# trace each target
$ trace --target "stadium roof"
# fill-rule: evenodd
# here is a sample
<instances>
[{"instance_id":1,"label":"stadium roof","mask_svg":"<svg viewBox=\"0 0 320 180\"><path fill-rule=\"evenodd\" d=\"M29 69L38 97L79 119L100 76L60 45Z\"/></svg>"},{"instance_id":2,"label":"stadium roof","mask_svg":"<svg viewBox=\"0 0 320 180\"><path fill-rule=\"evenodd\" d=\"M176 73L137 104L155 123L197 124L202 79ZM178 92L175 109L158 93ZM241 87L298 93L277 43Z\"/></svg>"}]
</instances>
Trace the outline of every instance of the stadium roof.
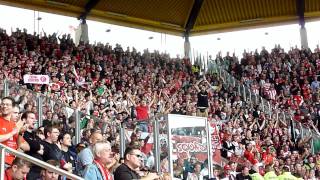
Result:
<instances>
[{"instance_id":1,"label":"stadium roof","mask_svg":"<svg viewBox=\"0 0 320 180\"><path fill-rule=\"evenodd\" d=\"M92 20L131 27L177 35L183 35L187 29L191 35L207 34L217 32L223 32L260 26L269 26L277 24L281 24L298 23L299 15L299 8L302 12L307 20L314 19L320 17L320 0L99 0L5 0L0 0L0 4L36 10L69 16L80 18L81 17ZM300 8L301 4L305 7Z\"/></svg>"}]
</instances>

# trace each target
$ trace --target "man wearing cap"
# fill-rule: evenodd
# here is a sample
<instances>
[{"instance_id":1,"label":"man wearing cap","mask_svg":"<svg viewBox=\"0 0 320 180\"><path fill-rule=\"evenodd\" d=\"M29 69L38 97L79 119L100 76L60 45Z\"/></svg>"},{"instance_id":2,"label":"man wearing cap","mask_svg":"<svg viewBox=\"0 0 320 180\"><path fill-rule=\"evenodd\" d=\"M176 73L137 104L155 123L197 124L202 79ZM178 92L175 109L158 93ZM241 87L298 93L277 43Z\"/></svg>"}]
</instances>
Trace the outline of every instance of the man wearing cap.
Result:
<instances>
[{"instance_id":1,"label":"man wearing cap","mask_svg":"<svg viewBox=\"0 0 320 180\"><path fill-rule=\"evenodd\" d=\"M224 178L221 179L224 180L235 180L236 179L235 176L234 177L231 173L231 169L232 170L230 165L228 164L224 166Z\"/></svg>"}]
</instances>

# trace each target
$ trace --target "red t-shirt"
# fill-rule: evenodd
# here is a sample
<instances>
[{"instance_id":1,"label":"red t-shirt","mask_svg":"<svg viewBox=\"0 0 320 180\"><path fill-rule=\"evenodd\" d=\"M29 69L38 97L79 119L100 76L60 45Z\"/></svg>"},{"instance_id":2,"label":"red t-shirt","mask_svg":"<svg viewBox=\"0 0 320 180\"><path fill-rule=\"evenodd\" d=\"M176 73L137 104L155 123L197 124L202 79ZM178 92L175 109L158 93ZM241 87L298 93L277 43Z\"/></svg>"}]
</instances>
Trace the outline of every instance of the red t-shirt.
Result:
<instances>
[{"instance_id":1,"label":"red t-shirt","mask_svg":"<svg viewBox=\"0 0 320 180\"><path fill-rule=\"evenodd\" d=\"M9 169L7 169L6 171L5 169L4 180L13 180L12 175L13 172ZM26 178L25 176L23 180L26 180Z\"/></svg>"},{"instance_id":2,"label":"red t-shirt","mask_svg":"<svg viewBox=\"0 0 320 180\"><path fill-rule=\"evenodd\" d=\"M4 135L9 133L12 132L16 125L15 122L6 120L1 117L0 118L0 135ZM14 136L7 140L1 143L11 148L16 150L18 147L17 140L18 142L18 134L15 134ZM5 163L9 164L11 165L15 157L14 155L7 153L6 154L5 159Z\"/></svg>"},{"instance_id":3,"label":"red t-shirt","mask_svg":"<svg viewBox=\"0 0 320 180\"><path fill-rule=\"evenodd\" d=\"M296 102L298 103L299 107L303 101L303 97L300 95L293 95L293 99L297 101Z\"/></svg>"},{"instance_id":4,"label":"red t-shirt","mask_svg":"<svg viewBox=\"0 0 320 180\"><path fill-rule=\"evenodd\" d=\"M5 169L4 180L13 180L12 175L12 171L11 173L10 169L7 169L6 171Z\"/></svg>"},{"instance_id":5,"label":"red t-shirt","mask_svg":"<svg viewBox=\"0 0 320 180\"><path fill-rule=\"evenodd\" d=\"M244 152L244 156L249 162L250 160L250 163L254 165L255 164L259 162L255 159L255 158L254 154L247 150Z\"/></svg>"},{"instance_id":6,"label":"red t-shirt","mask_svg":"<svg viewBox=\"0 0 320 180\"><path fill-rule=\"evenodd\" d=\"M145 120L149 118L148 114L149 108L148 106L144 106L140 105L136 107L137 119L139 121Z\"/></svg>"}]
</instances>

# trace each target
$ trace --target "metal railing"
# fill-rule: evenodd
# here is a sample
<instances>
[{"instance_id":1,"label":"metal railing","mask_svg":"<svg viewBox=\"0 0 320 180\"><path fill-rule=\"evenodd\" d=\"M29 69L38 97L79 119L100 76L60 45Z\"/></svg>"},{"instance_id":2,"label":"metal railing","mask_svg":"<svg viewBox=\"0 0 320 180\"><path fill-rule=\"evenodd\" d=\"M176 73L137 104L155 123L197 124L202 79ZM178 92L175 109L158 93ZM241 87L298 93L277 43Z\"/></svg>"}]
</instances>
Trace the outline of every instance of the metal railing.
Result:
<instances>
[{"instance_id":1,"label":"metal railing","mask_svg":"<svg viewBox=\"0 0 320 180\"><path fill-rule=\"evenodd\" d=\"M61 109L65 110L68 108L72 109L74 113L70 116L75 119L76 128L74 129L75 135L75 142L76 144L80 143L81 139L80 128L80 124L81 120L85 117L89 117L95 121L95 122L99 122L100 120L101 119L92 115L87 115L83 113L77 109L74 109L64 104L61 100L52 98L45 94L42 94L38 92L35 92L20 85L14 82L13 82L6 79L3 82L3 91L2 96L5 97L7 96L18 95L20 90L27 91L30 97L30 98L36 106L37 112L36 117L37 115L37 127L39 127L43 125L43 108L44 106L49 107L50 111L54 111L54 107L57 106L61 111ZM66 117L66 121L68 121L68 117Z\"/></svg>"},{"instance_id":2,"label":"metal railing","mask_svg":"<svg viewBox=\"0 0 320 180\"><path fill-rule=\"evenodd\" d=\"M4 178L5 170L5 154L8 153L15 155L15 156L25 160L43 168L46 169L50 170L50 171L61 175L73 180L84 180L83 178L73 174L61 169L42 161L26 154L15 150L4 145L0 143L0 178L1 180L3 176Z\"/></svg>"},{"instance_id":3,"label":"metal railing","mask_svg":"<svg viewBox=\"0 0 320 180\"><path fill-rule=\"evenodd\" d=\"M207 69L203 69L204 73L205 72L217 73L226 85L233 85L237 92L237 94L241 96L243 100L253 107L253 106L258 105L261 111L271 118L276 115L276 119L278 119L287 124L289 128L288 127L289 134L293 130L292 134L296 139L299 135L302 139L311 133L312 138L311 143L312 149L314 153L320 152L320 134L314 126L308 127L302 124L299 124L299 122L295 122L293 118L294 114L291 112L287 112L281 109L280 110L281 112L270 103L270 101L264 98L259 94L255 93L251 90L250 85L246 82L241 82L228 72L230 63L221 58L217 59L209 59L207 56L207 59L200 57L193 53L193 62L197 62L201 64L207 61ZM296 130L300 131L297 134Z\"/></svg>"},{"instance_id":4,"label":"metal railing","mask_svg":"<svg viewBox=\"0 0 320 180\"><path fill-rule=\"evenodd\" d=\"M161 152L160 143L160 139L159 135L161 134L160 131L165 129L162 127L160 127L160 122L162 122L166 117L166 115L164 114L158 113L146 120L142 121L144 124L152 128L152 131L149 132L144 132L142 133L147 133L150 135L151 132L153 133L153 136L151 137L151 135L149 138L154 138L153 139L153 146L151 150L153 152L154 156L154 166L152 170L157 172L161 172L160 167L160 155L164 152ZM125 133L128 132L129 129L122 124L121 123L120 132L120 153L121 157L123 157L126 146L127 146L126 141L126 137ZM136 125L138 126L137 128L141 130L139 126L140 125Z\"/></svg>"},{"instance_id":5,"label":"metal railing","mask_svg":"<svg viewBox=\"0 0 320 180\"><path fill-rule=\"evenodd\" d=\"M277 119L284 121L290 128L288 128L289 131L294 130L292 133L294 135L294 139L300 135L302 139L311 133L312 138L310 143L312 148L312 152L316 153L320 151L320 136L315 128L316 127L308 127L300 123L298 129L297 127L298 122L294 121L292 112L284 112L286 111L279 112L277 108L273 108L269 100L264 99L260 94L253 93L249 85L242 83L227 71L229 66L223 62L215 62L216 68L220 76L226 84L230 84L234 85L237 89L240 96L242 96L244 101L248 102L251 106L255 105L259 105L262 111L271 118L274 113ZM300 132L299 133L295 132L296 128Z\"/></svg>"}]
</instances>

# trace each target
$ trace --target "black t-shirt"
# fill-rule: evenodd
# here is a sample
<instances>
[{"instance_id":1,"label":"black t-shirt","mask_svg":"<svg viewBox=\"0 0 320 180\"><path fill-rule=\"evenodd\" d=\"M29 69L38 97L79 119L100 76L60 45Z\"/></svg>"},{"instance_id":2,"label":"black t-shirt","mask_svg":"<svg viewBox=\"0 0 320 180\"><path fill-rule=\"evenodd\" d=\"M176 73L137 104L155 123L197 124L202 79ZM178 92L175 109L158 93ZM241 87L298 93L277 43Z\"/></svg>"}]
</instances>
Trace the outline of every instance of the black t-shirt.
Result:
<instances>
[{"instance_id":1,"label":"black t-shirt","mask_svg":"<svg viewBox=\"0 0 320 180\"><path fill-rule=\"evenodd\" d=\"M210 106L208 104L208 93L205 91L206 92L200 91L197 96L198 96L197 108L198 107L206 107Z\"/></svg>"},{"instance_id":2,"label":"black t-shirt","mask_svg":"<svg viewBox=\"0 0 320 180\"><path fill-rule=\"evenodd\" d=\"M116 170L114 173L114 180L127 180L140 179L141 177L134 171L130 169L127 165L123 164L121 164Z\"/></svg>"},{"instance_id":3,"label":"black t-shirt","mask_svg":"<svg viewBox=\"0 0 320 180\"><path fill-rule=\"evenodd\" d=\"M241 174L237 174L236 176L236 180L252 180L252 178L248 175L244 176L241 172Z\"/></svg>"},{"instance_id":4,"label":"black t-shirt","mask_svg":"<svg viewBox=\"0 0 320 180\"><path fill-rule=\"evenodd\" d=\"M171 114L176 114L185 115L185 111L184 113L181 109L173 109L175 110L171 111Z\"/></svg>"},{"instance_id":5,"label":"black t-shirt","mask_svg":"<svg viewBox=\"0 0 320 180\"><path fill-rule=\"evenodd\" d=\"M42 156L44 161L53 160L55 160L60 161L62 157L62 154L60 149L56 144L52 144L45 141L41 141L43 142L41 143L44 147L44 151Z\"/></svg>"}]
</instances>

